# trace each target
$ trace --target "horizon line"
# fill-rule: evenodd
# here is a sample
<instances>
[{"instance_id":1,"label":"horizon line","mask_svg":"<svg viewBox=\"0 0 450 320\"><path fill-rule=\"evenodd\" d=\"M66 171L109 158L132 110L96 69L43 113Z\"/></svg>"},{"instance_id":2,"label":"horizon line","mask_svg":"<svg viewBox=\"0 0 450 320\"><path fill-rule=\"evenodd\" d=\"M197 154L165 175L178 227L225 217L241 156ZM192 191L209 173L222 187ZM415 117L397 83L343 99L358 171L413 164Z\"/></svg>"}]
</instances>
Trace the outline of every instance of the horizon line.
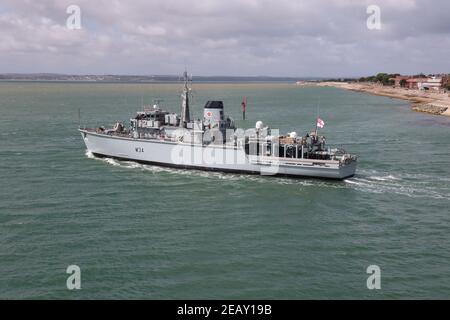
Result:
<instances>
[{"instance_id":1,"label":"horizon line","mask_svg":"<svg viewBox=\"0 0 450 320\"><path fill-rule=\"evenodd\" d=\"M11 75L30 76L43 75L66 76L109 76L140 77L181 77L181 74L140 74L108 73L69 73L47 72L0 72L0 75ZM364 76L314 76L310 75L306 76L296 76L288 75L284 76L280 75L218 75L204 75L201 74L197 75L192 75L192 77L211 78L220 78L218 77L227 78L276 78L299 79L313 78L324 79L332 79L355 78L359 78Z\"/></svg>"}]
</instances>

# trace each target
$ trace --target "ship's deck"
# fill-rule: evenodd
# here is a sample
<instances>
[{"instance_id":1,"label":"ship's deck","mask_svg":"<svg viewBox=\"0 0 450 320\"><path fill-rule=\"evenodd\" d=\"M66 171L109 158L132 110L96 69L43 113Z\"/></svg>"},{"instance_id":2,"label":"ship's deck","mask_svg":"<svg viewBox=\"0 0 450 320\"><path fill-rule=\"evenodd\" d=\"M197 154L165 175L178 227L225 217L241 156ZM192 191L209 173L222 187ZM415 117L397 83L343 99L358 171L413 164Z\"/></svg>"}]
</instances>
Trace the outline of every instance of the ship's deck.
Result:
<instances>
[{"instance_id":1,"label":"ship's deck","mask_svg":"<svg viewBox=\"0 0 450 320\"><path fill-rule=\"evenodd\" d=\"M193 146L224 149L223 148L238 150L242 150L245 148L241 145L234 145L234 143L216 144L211 143L209 144L200 144L185 142L181 142L174 139L160 137L150 138L152 137L142 138L134 138L130 133L108 132L97 132L97 130L88 128L80 128L78 131L107 138L124 139L126 140L159 143L164 143ZM282 157L263 155L256 156L259 161L270 163L276 162L288 165L325 165L338 166L346 163L338 159L322 159L308 158ZM351 160L356 162L356 158Z\"/></svg>"}]
</instances>

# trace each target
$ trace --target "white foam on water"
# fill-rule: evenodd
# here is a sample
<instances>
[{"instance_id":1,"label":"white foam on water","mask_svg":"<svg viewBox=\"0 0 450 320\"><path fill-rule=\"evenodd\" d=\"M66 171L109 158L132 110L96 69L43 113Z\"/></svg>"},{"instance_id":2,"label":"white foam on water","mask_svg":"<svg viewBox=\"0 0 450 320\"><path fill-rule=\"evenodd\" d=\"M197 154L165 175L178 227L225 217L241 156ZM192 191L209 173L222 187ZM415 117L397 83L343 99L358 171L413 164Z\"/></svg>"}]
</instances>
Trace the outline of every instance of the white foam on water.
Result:
<instances>
[{"instance_id":1,"label":"white foam on water","mask_svg":"<svg viewBox=\"0 0 450 320\"><path fill-rule=\"evenodd\" d=\"M343 180L343 182L308 179L297 179L256 175L242 174L235 174L211 171L195 170L189 170L152 165L141 164L133 161L121 161L110 158L96 158L90 151L86 151L86 156L89 158L97 159L111 165L123 168L146 171L156 174L163 173L212 179L219 179L227 181L250 181L256 183L275 183L281 185L290 185L300 187L310 187L333 188L341 189L343 188L352 189L360 192L378 194L395 194L415 198L422 198L445 199L450 200L450 193L448 193L448 187L445 182L450 180L423 174L399 173L394 175L387 172L380 172L376 170L358 170L357 176ZM436 186L436 181L444 182L443 186Z\"/></svg>"},{"instance_id":2,"label":"white foam on water","mask_svg":"<svg viewBox=\"0 0 450 320\"><path fill-rule=\"evenodd\" d=\"M86 150L85 154L87 158L94 159L96 158L90 150Z\"/></svg>"},{"instance_id":3,"label":"white foam on water","mask_svg":"<svg viewBox=\"0 0 450 320\"><path fill-rule=\"evenodd\" d=\"M112 158L104 157L106 158L95 157L91 151L87 150L85 154L87 158L92 159L98 160L109 164L115 166L125 167L121 162Z\"/></svg>"},{"instance_id":4,"label":"white foam on water","mask_svg":"<svg viewBox=\"0 0 450 320\"><path fill-rule=\"evenodd\" d=\"M345 179L344 182L346 183L358 185L362 185L363 184L359 182L354 180L349 179Z\"/></svg>"},{"instance_id":5,"label":"white foam on water","mask_svg":"<svg viewBox=\"0 0 450 320\"><path fill-rule=\"evenodd\" d=\"M399 180L401 179L392 175L388 175L386 176L370 176L369 179L371 179L379 181L392 181Z\"/></svg>"},{"instance_id":6,"label":"white foam on water","mask_svg":"<svg viewBox=\"0 0 450 320\"><path fill-rule=\"evenodd\" d=\"M122 166L117 160L110 158L105 158L105 161L109 164L110 164L114 166L119 166L123 167Z\"/></svg>"},{"instance_id":7,"label":"white foam on water","mask_svg":"<svg viewBox=\"0 0 450 320\"><path fill-rule=\"evenodd\" d=\"M413 198L422 198L445 199L450 200L450 195L448 192L448 186L440 184L436 184L437 177L421 174L416 174L402 173L394 175L385 173L378 172L374 170L366 171L361 170L355 177L344 180L350 187L362 192L366 192L380 194L387 193L401 195Z\"/></svg>"},{"instance_id":8,"label":"white foam on water","mask_svg":"<svg viewBox=\"0 0 450 320\"><path fill-rule=\"evenodd\" d=\"M119 166L120 165L125 168L130 169L135 169L140 168L138 169L143 169L143 165L139 163L131 161L126 161L124 162L119 162Z\"/></svg>"}]
</instances>

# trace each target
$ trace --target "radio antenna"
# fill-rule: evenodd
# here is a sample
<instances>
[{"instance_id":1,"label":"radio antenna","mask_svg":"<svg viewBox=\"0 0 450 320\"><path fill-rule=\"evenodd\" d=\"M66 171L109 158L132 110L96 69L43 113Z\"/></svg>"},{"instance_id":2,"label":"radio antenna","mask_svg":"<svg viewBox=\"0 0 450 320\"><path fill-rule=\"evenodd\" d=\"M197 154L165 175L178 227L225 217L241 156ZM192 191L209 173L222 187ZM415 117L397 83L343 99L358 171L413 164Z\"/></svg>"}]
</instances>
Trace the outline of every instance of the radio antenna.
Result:
<instances>
[{"instance_id":1,"label":"radio antenna","mask_svg":"<svg viewBox=\"0 0 450 320\"><path fill-rule=\"evenodd\" d=\"M315 131L315 136L317 137L318 128L317 123L319 118L320 102L320 96L318 96L318 99L316 109L317 115L315 120L316 124Z\"/></svg>"}]
</instances>

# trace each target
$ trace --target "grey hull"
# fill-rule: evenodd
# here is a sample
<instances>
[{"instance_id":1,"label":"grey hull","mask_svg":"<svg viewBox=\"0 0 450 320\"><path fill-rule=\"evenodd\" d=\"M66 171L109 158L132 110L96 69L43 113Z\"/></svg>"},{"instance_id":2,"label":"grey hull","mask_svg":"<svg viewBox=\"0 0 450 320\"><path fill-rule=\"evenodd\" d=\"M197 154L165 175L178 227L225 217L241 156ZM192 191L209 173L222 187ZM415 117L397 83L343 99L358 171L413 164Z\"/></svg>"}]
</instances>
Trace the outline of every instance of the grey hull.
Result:
<instances>
[{"instance_id":1,"label":"grey hull","mask_svg":"<svg viewBox=\"0 0 450 320\"><path fill-rule=\"evenodd\" d=\"M163 166L213 171L234 172L278 176L305 177L333 179L344 179L354 175L356 168L356 160L346 164L341 164L337 161L330 161L302 159L289 159L281 158L248 156L242 148L218 145L212 146L193 145L167 141L144 139L138 139L100 134L91 131L79 129L88 150L95 155L158 165Z\"/></svg>"}]
</instances>

